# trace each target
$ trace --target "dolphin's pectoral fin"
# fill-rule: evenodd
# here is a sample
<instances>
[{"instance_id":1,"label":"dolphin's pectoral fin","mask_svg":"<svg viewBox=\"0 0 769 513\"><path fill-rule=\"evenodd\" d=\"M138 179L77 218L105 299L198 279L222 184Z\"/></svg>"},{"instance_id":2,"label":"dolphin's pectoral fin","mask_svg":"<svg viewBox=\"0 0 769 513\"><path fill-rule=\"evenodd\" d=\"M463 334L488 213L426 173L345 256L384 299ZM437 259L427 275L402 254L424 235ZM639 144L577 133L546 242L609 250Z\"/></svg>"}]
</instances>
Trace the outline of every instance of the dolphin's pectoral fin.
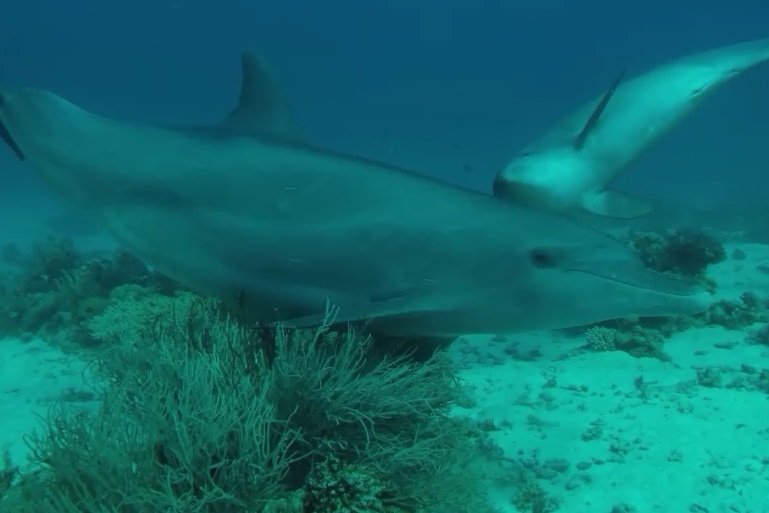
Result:
<instances>
[{"instance_id":1,"label":"dolphin's pectoral fin","mask_svg":"<svg viewBox=\"0 0 769 513\"><path fill-rule=\"evenodd\" d=\"M221 125L235 135L274 137L299 142L304 141L294 123L293 116L282 90L277 83L265 62L250 52L244 52L241 57L242 77L240 95L238 104Z\"/></svg>"},{"instance_id":2,"label":"dolphin's pectoral fin","mask_svg":"<svg viewBox=\"0 0 769 513\"><path fill-rule=\"evenodd\" d=\"M370 313L362 314L349 309L341 309L338 314L334 317L334 325L349 324L360 324L365 325L369 322L398 314L396 312L384 311L375 311ZM320 312L319 313L285 320L281 324L294 329L304 329L317 327L326 322L326 312Z\"/></svg>"},{"instance_id":3,"label":"dolphin's pectoral fin","mask_svg":"<svg viewBox=\"0 0 769 513\"><path fill-rule=\"evenodd\" d=\"M625 75L625 71L623 70L614 81L611 86L604 95L579 133L574 141L574 148L580 150L584 145L590 133L596 125L598 121Z\"/></svg>"},{"instance_id":4,"label":"dolphin's pectoral fin","mask_svg":"<svg viewBox=\"0 0 769 513\"><path fill-rule=\"evenodd\" d=\"M630 219L642 216L647 214L656 208L657 202L649 199L635 196L619 191L607 189L597 194L591 196L585 199L582 204L582 208L590 213L606 217L621 219Z\"/></svg>"},{"instance_id":5,"label":"dolphin's pectoral fin","mask_svg":"<svg viewBox=\"0 0 769 513\"><path fill-rule=\"evenodd\" d=\"M371 300L364 303L351 304L346 306L338 305L339 309L334 314L334 325L351 324L364 326L375 325L380 327L384 324L388 325L393 322L397 324L399 320L410 319L434 312L436 308L413 302L406 296L389 294L385 296L372 296ZM286 326L298 329L316 327L325 322L326 311L295 318L291 318L284 321Z\"/></svg>"}]
</instances>

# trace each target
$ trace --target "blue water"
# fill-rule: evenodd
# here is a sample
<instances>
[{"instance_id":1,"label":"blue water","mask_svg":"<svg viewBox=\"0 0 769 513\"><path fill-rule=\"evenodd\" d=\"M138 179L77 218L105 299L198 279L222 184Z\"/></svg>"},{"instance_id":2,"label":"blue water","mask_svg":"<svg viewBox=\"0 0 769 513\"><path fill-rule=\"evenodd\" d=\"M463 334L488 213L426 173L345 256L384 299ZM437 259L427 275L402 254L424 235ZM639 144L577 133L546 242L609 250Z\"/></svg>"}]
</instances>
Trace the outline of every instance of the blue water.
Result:
<instances>
[{"instance_id":1,"label":"blue water","mask_svg":"<svg viewBox=\"0 0 769 513\"><path fill-rule=\"evenodd\" d=\"M238 0L224 2L139 0L130 2L28 0L5 3L0 21L0 82L48 88L87 107L123 118L152 121L210 121L223 115L231 107L238 82L238 52L247 47L269 58L293 105L300 123L312 141L410 168L487 191L491 177L521 147L575 107L604 89L622 67L632 75L672 58L731 43L769 36L769 5L761 0L644 2L542 0L525 2L473 0L435 2L398 0L359 2L351 0L258 2ZM768 183L769 67L763 67L727 85L651 151L621 179L621 185L667 201L707 205L715 199L761 202ZM0 152L0 191L18 190L32 179L28 169L18 170L9 152ZM36 186L23 189L37 195Z\"/></svg>"}]
</instances>

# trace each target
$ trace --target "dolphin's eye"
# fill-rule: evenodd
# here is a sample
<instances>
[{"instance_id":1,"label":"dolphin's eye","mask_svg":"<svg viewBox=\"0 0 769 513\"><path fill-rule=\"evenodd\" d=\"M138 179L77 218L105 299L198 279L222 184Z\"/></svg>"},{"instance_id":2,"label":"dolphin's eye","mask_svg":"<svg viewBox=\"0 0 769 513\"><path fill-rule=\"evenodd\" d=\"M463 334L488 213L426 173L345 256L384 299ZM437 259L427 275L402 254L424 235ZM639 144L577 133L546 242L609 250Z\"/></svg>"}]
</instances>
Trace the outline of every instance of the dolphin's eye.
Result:
<instances>
[{"instance_id":1,"label":"dolphin's eye","mask_svg":"<svg viewBox=\"0 0 769 513\"><path fill-rule=\"evenodd\" d=\"M540 268L553 268L556 264L556 258L554 254L546 249L542 248L534 248L529 254L529 258L531 262L535 267Z\"/></svg>"}]
</instances>

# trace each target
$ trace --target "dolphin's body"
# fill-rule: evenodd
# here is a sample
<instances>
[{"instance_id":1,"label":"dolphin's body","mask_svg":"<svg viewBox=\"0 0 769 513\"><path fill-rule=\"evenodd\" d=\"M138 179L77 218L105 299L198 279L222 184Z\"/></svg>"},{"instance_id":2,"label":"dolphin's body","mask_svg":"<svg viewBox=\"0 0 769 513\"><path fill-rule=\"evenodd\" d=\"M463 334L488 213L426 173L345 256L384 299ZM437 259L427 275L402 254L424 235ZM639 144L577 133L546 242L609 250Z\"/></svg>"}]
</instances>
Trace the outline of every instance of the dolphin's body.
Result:
<instances>
[{"instance_id":1,"label":"dolphin's body","mask_svg":"<svg viewBox=\"0 0 769 513\"><path fill-rule=\"evenodd\" d=\"M769 38L730 46L678 59L625 82L620 75L605 94L589 103L554 127L542 138L521 151L495 179L494 192L496 196L539 209L564 213L580 208L592 213L615 218L633 218L647 213L655 207L653 202L608 189L613 180L639 157L641 153L695 108L707 94L747 69L769 60Z\"/></svg>"},{"instance_id":2,"label":"dolphin's body","mask_svg":"<svg viewBox=\"0 0 769 513\"><path fill-rule=\"evenodd\" d=\"M367 320L370 331L387 336L446 337L463 334L574 326L626 315L658 315L692 313L706 308L709 295L682 282L647 271L622 244L602 234L555 216L541 213L374 162L315 149L300 141L280 92L257 59L245 53L240 103L223 124L206 128L178 129L127 124L90 113L51 93L33 89L0 90L0 123L5 140L20 157L28 159L59 192L82 206L132 252L162 272L204 293L241 298L260 321L283 321L300 327L321 321L327 301L339 307L340 321Z\"/></svg>"}]
</instances>

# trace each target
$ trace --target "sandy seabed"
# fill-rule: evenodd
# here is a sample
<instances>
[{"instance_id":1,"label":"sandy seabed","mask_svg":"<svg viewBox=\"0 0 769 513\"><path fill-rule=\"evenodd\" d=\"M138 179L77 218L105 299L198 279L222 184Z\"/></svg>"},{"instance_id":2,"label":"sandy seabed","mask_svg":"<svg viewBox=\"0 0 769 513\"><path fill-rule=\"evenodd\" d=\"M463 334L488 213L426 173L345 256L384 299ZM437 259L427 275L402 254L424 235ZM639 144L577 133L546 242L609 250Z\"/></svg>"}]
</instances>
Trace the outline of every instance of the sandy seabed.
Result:
<instances>
[{"instance_id":1,"label":"sandy seabed","mask_svg":"<svg viewBox=\"0 0 769 513\"><path fill-rule=\"evenodd\" d=\"M749 335L758 325L739 332L717 327L687 330L666 340L665 349L671 361L633 357L623 352L579 352L585 338L543 332L500 337L468 337L458 342L463 375L477 404L472 414L492 427L491 436L512 462L523 463L540 476L539 484L561 503L558 511L588 513L624 512L769 513L769 392L738 386L757 369L769 369L769 346L751 343ZM736 298L749 289L763 296L769 294L769 276L761 266L769 266L769 246L749 244L728 244L727 255L739 247L747 257L743 260L730 259L709 270L718 283L717 299ZM723 385L717 388L698 385L697 371L708 368L719 369ZM514 511L510 490L500 487L492 490L502 511ZM509 355L525 355L534 348L542 354L533 361L523 361Z\"/></svg>"}]
</instances>

